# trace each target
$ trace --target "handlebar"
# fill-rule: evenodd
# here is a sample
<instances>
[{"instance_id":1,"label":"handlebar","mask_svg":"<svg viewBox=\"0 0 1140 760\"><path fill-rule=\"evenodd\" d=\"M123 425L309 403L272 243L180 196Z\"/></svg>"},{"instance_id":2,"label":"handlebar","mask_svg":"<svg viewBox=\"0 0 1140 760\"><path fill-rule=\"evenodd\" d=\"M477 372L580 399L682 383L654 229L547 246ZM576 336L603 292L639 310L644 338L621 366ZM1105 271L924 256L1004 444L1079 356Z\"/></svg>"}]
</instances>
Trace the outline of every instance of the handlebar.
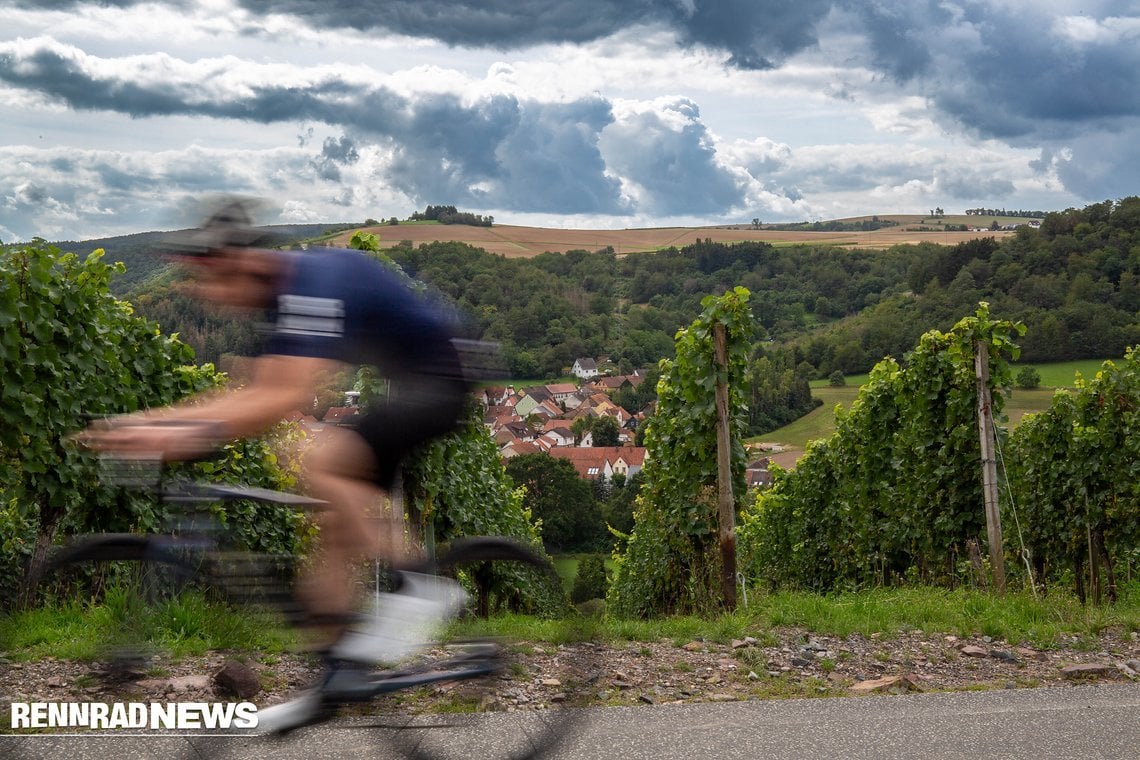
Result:
<instances>
[{"instance_id":1,"label":"handlebar","mask_svg":"<svg viewBox=\"0 0 1140 760\"><path fill-rule=\"evenodd\" d=\"M183 504L216 501L248 500L300 508L314 508L324 505L325 501L301 495L259 487L229 485L187 480L178 480L171 483L164 482L168 462L164 452L105 450L99 453L99 477L102 482L132 489L154 491L162 501ZM203 440L225 440L218 432L224 428L220 422L177 419L151 419L135 417L112 418L84 415L97 426L101 420L107 423L107 430L130 427L184 428ZM177 459L184 462L218 460L225 456L215 445L205 449L199 445L191 445L184 451L180 451ZM89 445L82 432L73 439L81 445Z\"/></svg>"}]
</instances>

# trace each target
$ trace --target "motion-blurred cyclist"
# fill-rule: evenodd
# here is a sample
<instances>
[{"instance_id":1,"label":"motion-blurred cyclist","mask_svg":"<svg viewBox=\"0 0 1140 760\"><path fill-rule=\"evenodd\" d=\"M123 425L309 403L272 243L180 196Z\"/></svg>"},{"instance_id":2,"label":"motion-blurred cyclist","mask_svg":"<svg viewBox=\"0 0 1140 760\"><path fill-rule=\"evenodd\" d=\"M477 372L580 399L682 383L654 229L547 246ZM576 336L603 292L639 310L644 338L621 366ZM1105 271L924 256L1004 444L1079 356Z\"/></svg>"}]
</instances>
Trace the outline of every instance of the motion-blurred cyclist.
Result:
<instances>
[{"instance_id":1,"label":"motion-blurred cyclist","mask_svg":"<svg viewBox=\"0 0 1140 760\"><path fill-rule=\"evenodd\" d=\"M365 688L366 670L376 662L396 661L429 641L431 628L463 606L463 592L449 581L406 573L398 594L387 595L376 620L353 625L352 569L359 559L380 556L397 566L409 559L402 516L389 509L381 531L371 527L366 513L394 483L402 458L417 445L455 429L463 412L467 389L455 347L451 319L429 305L383 265L356 251L327 249L292 252L258 247L265 235L253 226L254 201L230 198L220 202L199 228L172 237L167 248L190 271L192 293L206 302L265 310L272 325L267 350L256 359L252 383L216 396L125 417L84 434L87 444L101 450L144 453L174 460L214 448L229 440L257 434L313 402L315 380L347 365L376 365L391 382L387 399L366 412L354 429L328 426L304 462L305 483L329 505L321 513L319 546L308 573L298 586L298 597L311 619L326 631L325 673L317 687L295 701L260 712L259 725L266 730L283 730L309 721L327 705L348 699Z\"/></svg>"}]
</instances>

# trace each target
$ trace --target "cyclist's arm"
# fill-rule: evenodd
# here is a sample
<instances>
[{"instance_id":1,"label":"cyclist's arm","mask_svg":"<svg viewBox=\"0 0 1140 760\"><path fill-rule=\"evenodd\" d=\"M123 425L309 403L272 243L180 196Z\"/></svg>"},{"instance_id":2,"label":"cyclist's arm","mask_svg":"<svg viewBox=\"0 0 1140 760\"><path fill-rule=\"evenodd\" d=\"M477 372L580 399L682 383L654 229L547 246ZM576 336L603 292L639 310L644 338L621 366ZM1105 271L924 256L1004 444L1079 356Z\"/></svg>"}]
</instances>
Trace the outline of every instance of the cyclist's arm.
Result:
<instances>
[{"instance_id":1,"label":"cyclist's arm","mask_svg":"<svg viewBox=\"0 0 1140 760\"><path fill-rule=\"evenodd\" d=\"M241 388L225 392L198 402L156 411L155 416L171 417L186 420L215 421L221 423L227 438L240 438L258 434L278 422L290 413L311 407L315 392L314 379L344 366L334 360L299 356L266 355L256 358L253 382Z\"/></svg>"},{"instance_id":2,"label":"cyclist's arm","mask_svg":"<svg viewBox=\"0 0 1140 760\"><path fill-rule=\"evenodd\" d=\"M97 450L147 454L160 454L169 459L193 458L207 452L225 441L257 434L272 426L293 411L309 408L314 398L314 378L341 365L334 360L284 355L266 355L255 360L254 380L249 385L202 399L140 413L97 425L76 436L76 440ZM171 422L203 422L201 426L170 425Z\"/></svg>"}]
</instances>

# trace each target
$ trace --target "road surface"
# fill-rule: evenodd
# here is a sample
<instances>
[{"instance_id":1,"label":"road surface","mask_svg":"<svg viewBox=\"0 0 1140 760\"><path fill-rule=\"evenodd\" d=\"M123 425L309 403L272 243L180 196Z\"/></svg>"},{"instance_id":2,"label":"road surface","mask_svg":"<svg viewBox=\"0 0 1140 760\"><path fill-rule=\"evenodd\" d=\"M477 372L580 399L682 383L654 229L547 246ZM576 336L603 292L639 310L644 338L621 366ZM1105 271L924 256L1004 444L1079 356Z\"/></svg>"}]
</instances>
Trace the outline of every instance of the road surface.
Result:
<instances>
[{"instance_id":1,"label":"road surface","mask_svg":"<svg viewBox=\"0 0 1140 760\"><path fill-rule=\"evenodd\" d=\"M685 760L754 760L758 758L937 758L956 759L1037 758L1087 760L1140 758L1140 684L1125 684L980 692L945 693L808 700L719 703L590 709L581 732L555 755L559 758ZM0 757L82 760L209 757L220 752L227 757L320 760L355 760L394 757L367 729L349 730L353 720L312 728L286 744L266 745L263 740L249 737L138 736L0 736Z\"/></svg>"}]
</instances>

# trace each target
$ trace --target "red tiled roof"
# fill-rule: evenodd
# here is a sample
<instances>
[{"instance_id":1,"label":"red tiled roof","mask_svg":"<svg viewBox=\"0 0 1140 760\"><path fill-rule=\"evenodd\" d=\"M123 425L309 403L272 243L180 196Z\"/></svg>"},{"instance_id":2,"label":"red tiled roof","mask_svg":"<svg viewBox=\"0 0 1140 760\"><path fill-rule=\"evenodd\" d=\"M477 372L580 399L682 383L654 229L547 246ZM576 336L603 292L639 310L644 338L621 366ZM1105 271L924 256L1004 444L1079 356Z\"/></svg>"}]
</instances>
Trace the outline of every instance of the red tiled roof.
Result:
<instances>
[{"instance_id":1,"label":"red tiled roof","mask_svg":"<svg viewBox=\"0 0 1140 760\"><path fill-rule=\"evenodd\" d=\"M522 455L534 453L538 453L542 451L537 445L531 442L522 441L509 444L508 447L513 451L515 455Z\"/></svg>"},{"instance_id":2,"label":"red tiled roof","mask_svg":"<svg viewBox=\"0 0 1140 760\"><path fill-rule=\"evenodd\" d=\"M581 476L591 478L598 477L604 470L607 463L613 464L620 458L628 465L632 467L643 467L646 450L642 447L562 447L553 449L548 453L552 456L567 459L573 464Z\"/></svg>"},{"instance_id":3,"label":"red tiled roof","mask_svg":"<svg viewBox=\"0 0 1140 760\"><path fill-rule=\"evenodd\" d=\"M572 394L578 391L578 387L572 383L561 383L557 384L550 384L544 387L554 395L560 394Z\"/></svg>"}]
</instances>

